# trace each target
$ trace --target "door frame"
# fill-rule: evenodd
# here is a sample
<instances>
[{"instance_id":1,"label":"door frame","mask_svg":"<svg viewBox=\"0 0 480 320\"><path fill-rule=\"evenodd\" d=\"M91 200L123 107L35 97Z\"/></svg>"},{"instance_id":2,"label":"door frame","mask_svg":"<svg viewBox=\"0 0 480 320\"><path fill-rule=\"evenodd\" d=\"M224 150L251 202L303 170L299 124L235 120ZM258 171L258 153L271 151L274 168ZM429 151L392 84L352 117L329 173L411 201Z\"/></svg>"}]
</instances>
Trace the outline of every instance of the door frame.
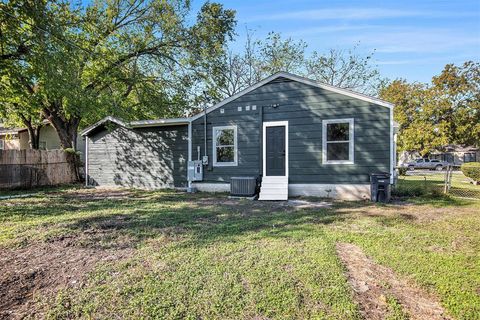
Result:
<instances>
[{"instance_id":1,"label":"door frame","mask_svg":"<svg viewBox=\"0 0 480 320\"><path fill-rule=\"evenodd\" d=\"M289 135L288 125L288 121L271 121L267 122L263 122L263 160L262 158L263 164L263 176L266 177L266 128L269 127L284 126L285 128L285 176L271 176L274 177L284 177L288 178L289 176L289 143L288 139Z\"/></svg>"}]
</instances>

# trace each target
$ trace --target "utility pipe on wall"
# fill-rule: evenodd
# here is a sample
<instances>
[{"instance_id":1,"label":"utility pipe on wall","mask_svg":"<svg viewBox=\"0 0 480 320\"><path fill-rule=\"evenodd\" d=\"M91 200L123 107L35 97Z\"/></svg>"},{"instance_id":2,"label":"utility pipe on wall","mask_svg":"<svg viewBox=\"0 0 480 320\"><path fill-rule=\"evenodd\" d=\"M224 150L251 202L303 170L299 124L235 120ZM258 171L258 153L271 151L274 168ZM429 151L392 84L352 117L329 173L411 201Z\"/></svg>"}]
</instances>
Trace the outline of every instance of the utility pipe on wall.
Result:
<instances>
[{"instance_id":1,"label":"utility pipe on wall","mask_svg":"<svg viewBox=\"0 0 480 320\"><path fill-rule=\"evenodd\" d=\"M205 104L204 111L204 155L207 156L208 156L207 145L207 108Z\"/></svg>"}]
</instances>

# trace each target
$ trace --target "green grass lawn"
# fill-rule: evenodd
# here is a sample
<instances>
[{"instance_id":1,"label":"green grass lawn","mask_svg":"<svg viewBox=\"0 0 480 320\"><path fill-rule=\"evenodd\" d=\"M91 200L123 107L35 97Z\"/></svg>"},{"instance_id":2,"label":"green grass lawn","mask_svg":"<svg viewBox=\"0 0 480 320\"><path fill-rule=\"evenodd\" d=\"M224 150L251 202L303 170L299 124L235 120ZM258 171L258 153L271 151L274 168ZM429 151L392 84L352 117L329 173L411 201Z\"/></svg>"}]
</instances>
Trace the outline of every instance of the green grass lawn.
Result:
<instances>
[{"instance_id":1,"label":"green grass lawn","mask_svg":"<svg viewBox=\"0 0 480 320\"><path fill-rule=\"evenodd\" d=\"M273 203L227 200L224 195L199 194L189 195L170 191L148 192L137 191L113 196L98 191L66 189L27 198L0 201L0 248L13 252L43 245L69 250L73 247L91 249L93 253L127 250L127 258L97 264L84 279L80 287L62 289L55 294L36 297L36 306L49 318L82 318L235 319L359 319L361 315L335 249L336 242L351 242L362 248L367 255L436 296L449 315L458 319L480 319L480 202L444 198L432 199L418 198L416 202L379 205L361 202L334 202L330 208L297 208L280 203ZM394 298L388 297L388 304L392 306L392 318L405 318L402 308ZM58 245L67 238L72 240L67 247Z\"/></svg>"},{"instance_id":2,"label":"green grass lawn","mask_svg":"<svg viewBox=\"0 0 480 320\"><path fill-rule=\"evenodd\" d=\"M444 190L445 172L425 171L413 171L404 176L399 177L394 193L404 196L435 195L443 194ZM480 185L471 184L469 179L460 172L457 171L452 173L451 186L449 191L449 195L455 197L476 199L480 200Z\"/></svg>"}]
</instances>

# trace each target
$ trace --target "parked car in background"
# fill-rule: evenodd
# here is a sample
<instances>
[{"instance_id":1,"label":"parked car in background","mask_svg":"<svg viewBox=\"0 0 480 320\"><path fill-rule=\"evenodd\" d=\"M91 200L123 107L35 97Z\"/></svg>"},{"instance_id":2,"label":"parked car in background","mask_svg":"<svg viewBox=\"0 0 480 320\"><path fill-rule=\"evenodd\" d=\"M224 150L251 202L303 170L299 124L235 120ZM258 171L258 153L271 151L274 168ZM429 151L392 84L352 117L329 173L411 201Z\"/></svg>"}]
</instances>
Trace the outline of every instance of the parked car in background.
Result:
<instances>
[{"instance_id":1,"label":"parked car in background","mask_svg":"<svg viewBox=\"0 0 480 320\"><path fill-rule=\"evenodd\" d=\"M435 170L440 171L447 167L449 163L440 160L434 159L431 160L426 158L422 158L420 159L416 159L415 161L407 163L406 167L407 166L409 170L420 169L431 170Z\"/></svg>"}]
</instances>

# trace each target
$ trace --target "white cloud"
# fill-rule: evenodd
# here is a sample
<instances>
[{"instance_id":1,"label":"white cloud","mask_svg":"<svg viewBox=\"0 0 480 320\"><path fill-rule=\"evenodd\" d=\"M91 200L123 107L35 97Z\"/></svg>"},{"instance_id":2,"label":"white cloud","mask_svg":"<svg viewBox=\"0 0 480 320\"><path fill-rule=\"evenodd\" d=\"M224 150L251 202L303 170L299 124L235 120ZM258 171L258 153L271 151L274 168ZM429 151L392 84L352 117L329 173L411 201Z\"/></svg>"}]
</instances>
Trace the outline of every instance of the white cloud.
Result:
<instances>
[{"instance_id":1,"label":"white cloud","mask_svg":"<svg viewBox=\"0 0 480 320\"><path fill-rule=\"evenodd\" d=\"M291 31L285 33L286 36L305 36L314 35L322 33L334 33L339 32L343 33L351 31L356 31L370 29L378 27L374 25L334 25L332 26L324 26L314 27L299 29Z\"/></svg>"},{"instance_id":2,"label":"white cloud","mask_svg":"<svg viewBox=\"0 0 480 320\"><path fill-rule=\"evenodd\" d=\"M415 28L405 29L391 28L390 30L386 29L379 31L359 33L345 37L340 41L347 43L359 41L364 45L374 48L380 53L394 53L425 52L436 53L448 51L458 48L470 48L473 50L480 50L480 38L476 35L466 35L454 30L438 28L433 29Z\"/></svg>"},{"instance_id":3,"label":"white cloud","mask_svg":"<svg viewBox=\"0 0 480 320\"><path fill-rule=\"evenodd\" d=\"M449 17L470 16L475 13L446 12L427 10L408 10L396 9L374 8L336 8L332 9L328 9L306 10L283 12L259 15L248 18L243 22L271 21L274 20L369 20L393 18L412 17L424 16L433 17Z\"/></svg>"}]
</instances>

